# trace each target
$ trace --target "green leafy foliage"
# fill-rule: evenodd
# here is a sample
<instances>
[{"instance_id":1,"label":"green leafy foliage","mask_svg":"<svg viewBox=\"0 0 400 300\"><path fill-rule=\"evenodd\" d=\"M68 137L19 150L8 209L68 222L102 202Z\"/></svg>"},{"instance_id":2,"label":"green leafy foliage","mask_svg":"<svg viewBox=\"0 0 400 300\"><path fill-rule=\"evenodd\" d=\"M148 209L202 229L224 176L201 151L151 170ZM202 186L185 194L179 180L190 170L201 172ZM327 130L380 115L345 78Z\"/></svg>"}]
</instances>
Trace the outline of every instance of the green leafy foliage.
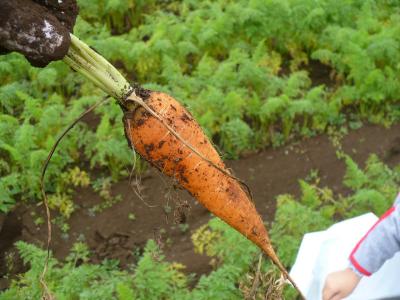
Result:
<instances>
[{"instance_id":1,"label":"green leafy foliage","mask_svg":"<svg viewBox=\"0 0 400 300\"><path fill-rule=\"evenodd\" d=\"M58 299L176 299L180 300L199 299L242 299L252 287L256 269L260 268L260 284L256 292L258 299L264 299L266 287L270 290L271 282L278 280L277 270L265 259L258 268L258 259L259 249L240 234L219 219L214 218L194 232L192 239L196 251L211 257L214 270L208 275L203 275L192 289L188 288L193 277L183 274L184 265L168 262L154 240L148 241L143 254L137 263L124 271L119 270L118 261L105 261L101 264L95 265L89 263L90 253L86 245L81 242L75 243L64 263L51 258L46 279L51 290ZM400 167L390 169L378 159L376 155L371 155L362 170L348 155L344 157L347 167L346 175L343 181L354 180L362 174L368 179L361 185L357 185L348 196L336 195L328 188L319 188L319 179L315 172L306 181L300 180L301 196L297 198L288 194L278 196L276 216L270 231L271 237L281 259L288 268L292 265L303 235L308 232L323 230L338 220L371 211L379 215L389 208L397 192L400 181ZM42 270L45 251L24 242L18 242L17 247L24 262L29 265L29 270L11 283L11 287L0 295L0 300L17 299L35 299L40 297L39 276ZM296 299L292 288L287 288L283 291L277 287L276 293L285 295L283 299ZM358 172L353 172L356 166Z\"/></svg>"},{"instance_id":2,"label":"green leafy foliage","mask_svg":"<svg viewBox=\"0 0 400 300\"><path fill-rule=\"evenodd\" d=\"M145 3L129 1L82 1L83 12L81 17L92 24L102 21L110 8L117 12L125 11L125 19L130 19L129 14L136 13L138 8L150 13L146 19L139 18L141 24L120 35L110 35L104 28L96 29L86 22L84 27L103 38L91 39L92 45L109 58L123 63L129 73L134 73L137 80L148 87L169 92L187 105L210 136L219 141L221 147L230 157L236 157L243 151L263 146L269 143L277 144L297 133L308 135L323 130L329 125L341 125L343 121L343 111L350 106L364 118L387 125L396 120L395 108L398 91L398 71L396 65L396 50L399 46L397 35L398 9L386 2L337 1L325 0L293 1L234 1L221 0L212 2L211 1L150 1ZM305 70L311 59L317 60L332 67L332 86L314 85L311 74ZM84 21L77 26L78 33ZM107 23L108 31L114 27ZM288 64L290 72L285 71Z\"/></svg>"},{"instance_id":3,"label":"green leafy foliage","mask_svg":"<svg viewBox=\"0 0 400 300\"><path fill-rule=\"evenodd\" d=\"M224 124L221 129L221 139L222 139L221 143L225 151L232 157L237 158L238 151L241 152L250 149L251 146L252 132L250 127L240 119L235 119Z\"/></svg>"},{"instance_id":4,"label":"green leafy foliage","mask_svg":"<svg viewBox=\"0 0 400 300\"><path fill-rule=\"evenodd\" d=\"M290 266L294 263L295 255L299 248L301 240L304 234L308 232L317 231L326 228L332 223L331 216L320 214L319 208L323 207L327 211L331 211L329 206L324 206L318 194L312 194L313 199L311 200L318 206L314 207L307 206L307 202L298 201L289 195L285 195L278 197L277 201L278 207L274 223L271 232L271 237L278 250L278 255L282 261L286 266Z\"/></svg>"},{"instance_id":5,"label":"green leafy foliage","mask_svg":"<svg viewBox=\"0 0 400 300\"><path fill-rule=\"evenodd\" d=\"M280 145L296 134L308 136L323 131L329 126L343 125L347 118L346 111L352 111L350 126L368 120L388 126L400 118L398 99L400 88L398 61L400 13L398 7L389 1L307 0L198 1L186 0L182 1L82 0L75 33L119 67L125 75L149 88L168 92L186 105L210 136L228 157L237 158L241 153L269 145ZM20 55L14 53L0 57L0 211L8 211L18 200L37 201L39 197L38 181L42 164L51 146L62 129L90 105L100 100L103 93L79 76L70 71L62 62L53 63L43 69L34 68ZM123 136L120 108L113 104L107 104L70 133L61 144L53 159L47 178L48 193L57 190L61 173L85 160L90 162L89 169L102 168L115 180L126 173L126 166L135 162ZM330 67L330 78L317 78L311 66L312 59Z\"/></svg>"},{"instance_id":6,"label":"green leafy foliage","mask_svg":"<svg viewBox=\"0 0 400 300\"><path fill-rule=\"evenodd\" d=\"M251 264L257 251L256 247L220 220L214 219L209 224L209 230L217 231L221 237L212 244L215 255L220 261L220 268L207 276L202 276L199 282L191 291L188 286L190 278L182 273L183 266L179 264L166 262L161 251L153 240L148 241L143 254L135 268L127 271L121 271L118 267L118 262L112 261L105 261L101 264L95 265L87 263L90 254L85 244L79 243L75 244L65 262L51 260L46 278L48 286L57 299L117 299L121 300L130 299L179 299L183 300L196 299L242 299L241 291L235 284L245 273ZM18 242L17 247L25 264L29 264L30 269L14 282L8 290L0 294L0 300L6 300L33 299L40 298L41 293L39 279L41 273L46 252L30 244L23 242ZM84 262L77 265L77 260Z\"/></svg>"},{"instance_id":7,"label":"green leafy foliage","mask_svg":"<svg viewBox=\"0 0 400 300\"><path fill-rule=\"evenodd\" d=\"M91 84L83 83L79 92L74 91L75 97L70 93L77 88L76 84L82 84L69 75L70 71L61 63L54 63L44 69L35 69L24 63L24 59L17 55L12 55L0 57L0 62L6 62L13 68L19 67L24 69L25 73L14 72L9 74L7 69L0 77L0 81L6 84L0 88L0 93L3 98L0 103L0 211L7 212L19 200L34 202L40 199L40 187L39 182L42 166L51 148L60 132L89 106L100 100L101 93L97 91L93 92ZM80 123L64 138L53 157L46 176L46 187L47 191L54 194L53 199L58 196L57 207L66 202L59 199L70 197L72 190L67 187L64 175L68 175L69 170L75 168L84 157L91 162L92 166L108 166L112 176L117 177L126 171L125 167L133 163L133 156L128 147L124 136L122 126L111 126L121 119L121 113L115 106L114 109L98 109L95 114L102 116L112 125L107 126L101 126L94 132L87 123ZM92 94L84 97L80 94L87 94L90 89ZM66 85L62 84L64 78Z\"/></svg>"},{"instance_id":8,"label":"green leafy foliage","mask_svg":"<svg viewBox=\"0 0 400 300\"><path fill-rule=\"evenodd\" d=\"M133 274L118 269L118 263L111 261L104 261L101 265L84 264L76 266L78 258L86 262L88 255L86 248L81 245L75 245L67 261L63 263L51 259L46 279L49 287L57 299L123 299L166 299L174 295L181 296L185 294L183 290L186 284L186 278L180 271L181 265L163 262L163 258L154 241L150 240L146 245L144 253ZM22 276L20 280L14 281L10 289L0 295L0 299L4 300L9 299L39 299L41 294L39 279L41 273L46 252L32 245L22 242L18 242L17 247L25 264L30 264L30 270Z\"/></svg>"},{"instance_id":9,"label":"green leafy foliage","mask_svg":"<svg viewBox=\"0 0 400 300\"><path fill-rule=\"evenodd\" d=\"M363 186L368 183L368 179L366 175L351 158L350 156L345 156L346 169L346 173L344 179L344 184L348 187L354 190L359 189Z\"/></svg>"}]
</instances>

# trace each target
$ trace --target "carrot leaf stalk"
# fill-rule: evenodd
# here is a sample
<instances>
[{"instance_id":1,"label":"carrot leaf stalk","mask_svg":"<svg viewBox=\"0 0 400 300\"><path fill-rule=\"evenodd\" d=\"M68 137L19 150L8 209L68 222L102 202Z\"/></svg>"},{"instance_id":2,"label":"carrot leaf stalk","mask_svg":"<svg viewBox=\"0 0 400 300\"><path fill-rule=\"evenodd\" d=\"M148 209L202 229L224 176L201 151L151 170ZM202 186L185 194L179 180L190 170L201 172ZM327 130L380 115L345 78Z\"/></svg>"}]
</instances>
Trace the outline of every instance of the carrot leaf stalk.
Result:
<instances>
[{"instance_id":1,"label":"carrot leaf stalk","mask_svg":"<svg viewBox=\"0 0 400 300\"><path fill-rule=\"evenodd\" d=\"M83 75L109 95L115 98L120 104L125 105L124 99L133 93L133 88L120 72L102 56L78 38L71 33L71 44L68 52L63 61L73 69Z\"/></svg>"}]
</instances>

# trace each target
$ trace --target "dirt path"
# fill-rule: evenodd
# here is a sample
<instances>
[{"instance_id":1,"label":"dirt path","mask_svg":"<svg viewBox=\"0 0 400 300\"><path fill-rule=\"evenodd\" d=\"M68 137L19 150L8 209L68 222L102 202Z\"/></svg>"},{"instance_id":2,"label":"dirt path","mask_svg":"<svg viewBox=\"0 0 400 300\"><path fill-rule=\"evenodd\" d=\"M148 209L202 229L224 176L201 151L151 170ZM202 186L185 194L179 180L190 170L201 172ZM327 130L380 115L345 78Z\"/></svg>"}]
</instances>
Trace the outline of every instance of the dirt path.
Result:
<instances>
[{"instance_id":1,"label":"dirt path","mask_svg":"<svg viewBox=\"0 0 400 300\"><path fill-rule=\"evenodd\" d=\"M133 193L128 180L121 181L113 187L113 194L122 194L122 201L94 216L89 213L89 208L101 202L100 197L90 189L78 190L75 196L75 202L79 207L70 219L70 230L68 236L62 234L58 229L54 230L52 248L57 258L63 258L77 239L85 241L92 251L92 262L98 262L106 258L118 258L124 267L134 262L149 238L156 239L164 251L168 260L181 262L187 266L186 272L199 275L210 272L211 268L207 257L194 253L190 237L191 233L210 218L210 214L184 191L171 191L170 184L152 169L143 176L143 194L147 203L156 207L149 207ZM341 184L344 173L344 164L336 158L335 151L328 137L324 135L302 141L277 149L269 149L236 161L227 162L237 176L246 181L252 190L257 208L265 220L272 221L275 209L275 196L284 193L291 193L297 195L299 191L298 180L306 177L313 170L318 170L322 185L328 185L337 193L345 194L347 190ZM370 153L377 153L390 167L400 163L400 123L388 129L372 125L367 125L360 129L350 132L342 141L343 149L359 163L363 163ZM44 226L37 227L34 223L33 210L38 215L43 215L42 207L21 207L4 220L3 228L0 234L0 258L10 251L13 242L19 239L43 245L46 238L46 231ZM187 216L178 216L181 220L186 218L186 224L174 224L174 205L181 205L187 203L191 206ZM0 278L5 267L4 260L0 260ZM6 281L0 281L0 289L6 285ZM136 220L131 220L133 214ZM181 200L176 200L177 195ZM167 195L175 195L171 198Z\"/></svg>"}]
</instances>

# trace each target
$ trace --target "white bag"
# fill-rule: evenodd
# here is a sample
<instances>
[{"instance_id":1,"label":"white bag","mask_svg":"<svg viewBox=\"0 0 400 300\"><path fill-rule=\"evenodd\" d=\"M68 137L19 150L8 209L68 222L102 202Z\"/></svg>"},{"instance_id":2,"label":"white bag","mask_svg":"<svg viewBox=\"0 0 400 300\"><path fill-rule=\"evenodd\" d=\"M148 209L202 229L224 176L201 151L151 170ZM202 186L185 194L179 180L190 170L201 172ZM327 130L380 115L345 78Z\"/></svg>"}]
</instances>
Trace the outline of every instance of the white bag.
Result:
<instances>
[{"instance_id":1,"label":"white bag","mask_svg":"<svg viewBox=\"0 0 400 300\"><path fill-rule=\"evenodd\" d=\"M327 275L332 272L344 269L348 266L348 258L351 252L357 243L375 223L378 219L374 214L370 213L361 216L343 221L333 225L325 231L310 233L304 235L294 266L291 270L290 274L305 296L307 300L318 300L322 299L322 290ZM379 271L369 277L363 277L355 290L346 300L400 299L400 255L398 252L394 257L386 262Z\"/></svg>"}]
</instances>

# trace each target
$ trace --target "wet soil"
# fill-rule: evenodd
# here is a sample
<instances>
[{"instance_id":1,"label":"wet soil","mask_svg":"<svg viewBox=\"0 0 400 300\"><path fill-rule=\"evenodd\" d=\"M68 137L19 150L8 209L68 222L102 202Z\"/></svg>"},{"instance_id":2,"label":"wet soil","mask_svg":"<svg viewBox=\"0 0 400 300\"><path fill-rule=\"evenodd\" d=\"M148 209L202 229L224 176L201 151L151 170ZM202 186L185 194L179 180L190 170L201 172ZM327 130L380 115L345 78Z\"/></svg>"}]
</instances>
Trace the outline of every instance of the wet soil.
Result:
<instances>
[{"instance_id":1,"label":"wet soil","mask_svg":"<svg viewBox=\"0 0 400 300\"><path fill-rule=\"evenodd\" d=\"M206 223L212 215L190 197L187 192L174 189L171 183L154 169L149 169L142 177L142 200L137 197L132 189L128 179L123 180L114 185L112 189L113 195L122 195L122 200L111 207L95 214L90 213L90 208L102 202L101 198L90 188L76 190L74 201L78 207L69 220L70 229L67 236L54 226L52 249L56 257L62 259L67 255L73 243L80 239L89 245L92 255L90 260L96 264L106 258L119 259L122 268L135 263L148 239L155 239L163 250L168 260L183 263L186 267L186 274L194 273L198 277L211 271L208 257L194 253L190 235L200 226ZM273 221L277 195L285 193L299 194L298 180L304 178L314 170L318 170L322 185L331 187L335 193L345 194L350 192L341 184L345 169L344 163L336 158L335 149L326 134L312 138L299 141L278 149L268 149L248 156L236 161L228 161L227 164L239 178L243 179L251 188L256 206L265 221ZM44 216L43 207L21 205L7 216L0 216L0 290L8 286L8 280L2 277L7 271L7 257L13 257L13 243L20 239L44 246L47 232L44 225L36 226L34 222L38 216ZM373 125L367 125L346 135L342 141L343 149L362 165L370 153L375 153L391 167L400 163L400 123L389 129ZM24 271L23 265L16 259L12 273Z\"/></svg>"},{"instance_id":2,"label":"wet soil","mask_svg":"<svg viewBox=\"0 0 400 300\"><path fill-rule=\"evenodd\" d=\"M2 0L0 14L0 52L16 51L24 55L34 66L43 67L52 61L61 59L67 54L71 41L69 33L72 29L78 13L78 8L75 0L70 0L39 0L35 1L17 0Z\"/></svg>"}]
</instances>

